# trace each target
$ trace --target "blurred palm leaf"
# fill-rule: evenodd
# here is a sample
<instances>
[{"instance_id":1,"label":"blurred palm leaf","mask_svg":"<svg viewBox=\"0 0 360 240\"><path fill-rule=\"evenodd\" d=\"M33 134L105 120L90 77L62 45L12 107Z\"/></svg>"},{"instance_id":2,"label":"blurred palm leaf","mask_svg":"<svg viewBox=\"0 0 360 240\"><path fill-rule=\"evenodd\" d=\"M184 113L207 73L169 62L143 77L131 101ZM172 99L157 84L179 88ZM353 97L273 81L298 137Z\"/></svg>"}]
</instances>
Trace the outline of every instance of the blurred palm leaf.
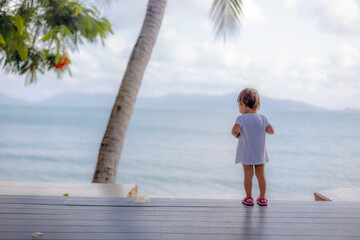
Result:
<instances>
[{"instance_id":1,"label":"blurred palm leaf","mask_svg":"<svg viewBox=\"0 0 360 240\"><path fill-rule=\"evenodd\" d=\"M217 37L223 37L224 41L232 34L238 30L241 23L241 19L243 15L242 10L242 0L214 0L210 12L210 17Z\"/></svg>"},{"instance_id":2,"label":"blurred palm leaf","mask_svg":"<svg viewBox=\"0 0 360 240\"><path fill-rule=\"evenodd\" d=\"M0 10L2 10L8 6L10 1L11 0L0 0Z\"/></svg>"}]
</instances>

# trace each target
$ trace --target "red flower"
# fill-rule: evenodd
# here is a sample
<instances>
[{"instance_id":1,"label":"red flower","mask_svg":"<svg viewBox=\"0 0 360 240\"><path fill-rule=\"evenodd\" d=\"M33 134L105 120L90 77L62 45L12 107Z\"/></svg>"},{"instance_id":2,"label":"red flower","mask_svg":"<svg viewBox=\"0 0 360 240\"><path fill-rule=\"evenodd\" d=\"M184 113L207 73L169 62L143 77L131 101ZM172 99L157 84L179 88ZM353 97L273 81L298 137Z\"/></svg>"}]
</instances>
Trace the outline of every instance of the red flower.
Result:
<instances>
[{"instance_id":1,"label":"red flower","mask_svg":"<svg viewBox=\"0 0 360 240\"><path fill-rule=\"evenodd\" d=\"M57 69L61 69L69 64L69 59L68 59L66 54L59 59L59 61L53 66Z\"/></svg>"}]
</instances>

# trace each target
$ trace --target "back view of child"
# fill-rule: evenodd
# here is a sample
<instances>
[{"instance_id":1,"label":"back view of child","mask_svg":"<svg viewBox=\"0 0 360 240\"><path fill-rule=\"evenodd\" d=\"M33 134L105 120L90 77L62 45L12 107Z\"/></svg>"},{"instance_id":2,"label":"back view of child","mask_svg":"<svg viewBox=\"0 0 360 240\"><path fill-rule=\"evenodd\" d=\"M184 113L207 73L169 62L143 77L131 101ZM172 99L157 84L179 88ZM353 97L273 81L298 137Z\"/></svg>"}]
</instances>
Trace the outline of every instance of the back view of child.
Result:
<instances>
[{"instance_id":1,"label":"back view of child","mask_svg":"<svg viewBox=\"0 0 360 240\"><path fill-rule=\"evenodd\" d=\"M254 204L252 196L252 180L255 168L255 174L258 180L260 195L257 199L257 203L262 206L266 206L268 201L265 196L266 190L266 183L264 167L265 167L265 163L269 161L265 144L265 137L266 133L273 134L274 130L272 126L264 115L256 113L260 106L260 97L256 89L251 88L247 88L242 90L237 99L239 111L242 115L238 116L231 132L235 137L239 139L237 149L235 163L242 163L244 171L244 185L246 196L242 201L243 204L252 206Z\"/></svg>"}]
</instances>

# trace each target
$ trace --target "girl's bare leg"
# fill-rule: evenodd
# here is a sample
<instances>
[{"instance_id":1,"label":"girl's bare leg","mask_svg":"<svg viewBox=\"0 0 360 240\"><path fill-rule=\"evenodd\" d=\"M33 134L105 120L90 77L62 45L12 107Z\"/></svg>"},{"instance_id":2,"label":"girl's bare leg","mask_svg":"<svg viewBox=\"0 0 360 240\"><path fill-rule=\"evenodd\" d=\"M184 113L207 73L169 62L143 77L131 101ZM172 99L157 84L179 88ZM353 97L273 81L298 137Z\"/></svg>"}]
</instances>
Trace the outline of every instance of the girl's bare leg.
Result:
<instances>
[{"instance_id":1,"label":"girl's bare leg","mask_svg":"<svg viewBox=\"0 0 360 240\"><path fill-rule=\"evenodd\" d=\"M244 175L244 186L247 198L252 196L252 179L254 175L253 165L244 165L243 163Z\"/></svg>"},{"instance_id":2,"label":"girl's bare leg","mask_svg":"<svg viewBox=\"0 0 360 240\"><path fill-rule=\"evenodd\" d=\"M258 180L258 182L260 193L260 198L265 198L266 188L265 169L264 171L265 165L266 164L262 164L260 165L255 165L255 174Z\"/></svg>"}]
</instances>

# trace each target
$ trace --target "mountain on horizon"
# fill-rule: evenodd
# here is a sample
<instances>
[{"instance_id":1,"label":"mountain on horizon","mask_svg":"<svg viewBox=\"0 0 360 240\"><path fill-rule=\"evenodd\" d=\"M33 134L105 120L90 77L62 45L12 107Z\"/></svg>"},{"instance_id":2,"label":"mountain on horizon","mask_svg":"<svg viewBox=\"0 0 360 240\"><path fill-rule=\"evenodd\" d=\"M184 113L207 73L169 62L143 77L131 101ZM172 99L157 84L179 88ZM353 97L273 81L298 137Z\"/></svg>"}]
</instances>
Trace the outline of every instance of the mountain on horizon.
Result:
<instances>
[{"instance_id":1,"label":"mountain on horizon","mask_svg":"<svg viewBox=\"0 0 360 240\"><path fill-rule=\"evenodd\" d=\"M115 100L115 96L111 94L101 93L96 93L92 94L88 93L72 92L66 92L48 98L43 100L34 102L33 104L37 105L54 106L91 106L95 107L112 106Z\"/></svg>"},{"instance_id":2,"label":"mountain on horizon","mask_svg":"<svg viewBox=\"0 0 360 240\"><path fill-rule=\"evenodd\" d=\"M9 96L3 93L0 93L0 105L24 105L28 104L28 102L24 100L17 98Z\"/></svg>"},{"instance_id":3,"label":"mountain on horizon","mask_svg":"<svg viewBox=\"0 0 360 240\"><path fill-rule=\"evenodd\" d=\"M158 98L144 97L138 99L136 105L139 107L150 107L155 106L165 108L195 108L218 109L224 108L227 109L233 109L238 107L236 100L238 96L238 93L234 93L223 95L217 95L193 94L189 95L178 93L172 93ZM261 105L260 109L267 111L325 111L328 109L314 106L303 102L290 100L283 100L275 99L263 96L261 98Z\"/></svg>"},{"instance_id":4,"label":"mountain on horizon","mask_svg":"<svg viewBox=\"0 0 360 240\"><path fill-rule=\"evenodd\" d=\"M138 108L170 108L193 109L197 109L201 108L206 109L232 109L237 108L237 104L236 99L238 94L236 93L214 96L215 95L195 94L170 93L161 97L138 97L135 107ZM23 100L7 96L6 94L0 93L0 105L13 105L58 106L84 106L107 107L111 108L115 100L115 95L102 93L92 93L66 92L48 98L44 100L34 102L30 102ZM261 110L268 111L326 111L327 109L314 106L303 102L290 100L283 100L275 99L264 96L261 99Z\"/></svg>"}]
</instances>

